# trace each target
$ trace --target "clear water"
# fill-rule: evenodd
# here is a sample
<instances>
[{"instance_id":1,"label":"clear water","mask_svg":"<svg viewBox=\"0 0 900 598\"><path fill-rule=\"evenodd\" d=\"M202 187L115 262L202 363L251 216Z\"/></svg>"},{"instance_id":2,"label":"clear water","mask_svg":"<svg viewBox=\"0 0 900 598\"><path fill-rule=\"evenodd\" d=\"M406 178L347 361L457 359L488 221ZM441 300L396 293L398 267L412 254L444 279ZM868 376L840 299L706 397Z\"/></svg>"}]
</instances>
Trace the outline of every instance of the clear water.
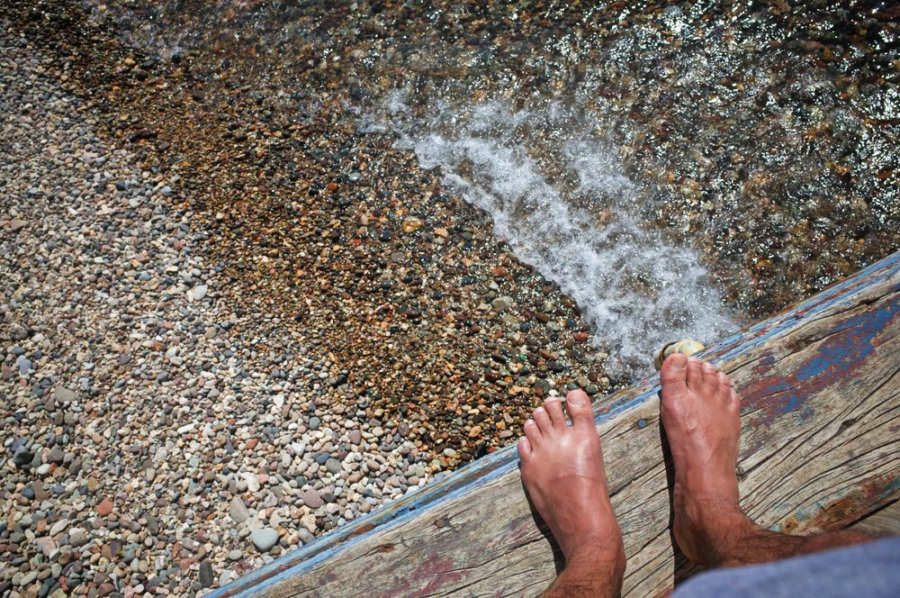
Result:
<instances>
[{"instance_id":1,"label":"clear water","mask_svg":"<svg viewBox=\"0 0 900 598\"><path fill-rule=\"evenodd\" d=\"M400 136L397 145L415 152L422 169L440 169L444 183L473 205L491 214L495 237L508 243L515 255L574 298L593 332L592 341L609 352L611 370L617 374L643 373L651 367L653 350L674 339L693 338L708 343L737 327L694 249L677 245L644 221L652 210L624 172L616 154L590 114L572 110L556 102L548 102L538 110L514 110L503 101L488 101L460 108L439 103L423 117L416 117L400 91L389 96L378 114L363 118L364 131L390 129Z\"/></svg>"},{"instance_id":2,"label":"clear water","mask_svg":"<svg viewBox=\"0 0 900 598\"><path fill-rule=\"evenodd\" d=\"M647 371L651 353L664 342L687 335L708 343L748 319L765 317L900 247L900 158L900 91L896 67L899 32L896 11L889 2L720 3L707 0L690 3L642 2L389 3L366 1L294 4L262 1L201 3L197 10L181 2L132 2L112 8L85 0L97 14L117 13L123 37L165 58L173 52L192 52L209 72L231 72L224 86L243 84L266 99L296 110L298 120L312 120L317 109L338 98L363 131L380 130L397 135L397 145L415 153L422 168L438 169L446 184L493 217L496 236L576 300L595 332L593 340L614 356L614 367L637 374Z\"/></svg>"}]
</instances>

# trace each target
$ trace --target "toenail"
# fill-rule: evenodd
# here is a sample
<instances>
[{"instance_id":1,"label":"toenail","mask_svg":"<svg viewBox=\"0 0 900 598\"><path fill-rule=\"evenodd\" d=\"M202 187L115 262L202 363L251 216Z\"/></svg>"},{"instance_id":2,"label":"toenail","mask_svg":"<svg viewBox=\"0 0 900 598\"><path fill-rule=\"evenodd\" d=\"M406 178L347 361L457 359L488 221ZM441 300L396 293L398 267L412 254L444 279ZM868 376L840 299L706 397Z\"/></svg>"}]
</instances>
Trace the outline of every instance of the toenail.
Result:
<instances>
[{"instance_id":1,"label":"toenail","mask_svg":"<svg viewBox=\"0 0 900 598\"><path fill-rule=\"evenodd\" d=\"M688 357L681 353L676 353L671 357L671 361L672 369L679 370L684 370L687 364Z\"/></svg>"},{"instance_id":2,"label":"toenail","mask_svg":"<svg viewBox=\"0 0 900 598\"><path fill-rule=\"evenodd\" d=\"M587 403L586 396L578 391L574 393L570 393L567 397L567 403L574 406L579 407L583 406Z\"/></svg>"}]
</instances>

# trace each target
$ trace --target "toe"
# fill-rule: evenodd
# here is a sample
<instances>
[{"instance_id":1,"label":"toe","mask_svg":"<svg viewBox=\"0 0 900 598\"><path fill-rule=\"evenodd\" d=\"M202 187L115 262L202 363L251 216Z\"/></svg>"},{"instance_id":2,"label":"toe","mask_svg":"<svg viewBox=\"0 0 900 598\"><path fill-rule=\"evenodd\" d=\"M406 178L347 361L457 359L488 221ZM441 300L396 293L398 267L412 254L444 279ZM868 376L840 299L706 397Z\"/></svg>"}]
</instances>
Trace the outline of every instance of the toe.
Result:
<instances>
[{"instance_id":1,"label":"toe","mask_svg":"<svg viewBox=\"0 0 900 598\"><path fill-rule=\"evenodd\" d=\"M572 421L574 429L588 431L594 429L593 417L589 398L583 390L572 390L566 396L566 409Z\"/></svg>"},{"instance_id":2,"label":"toe","mask_svg":"<svg viewBox=\"0 0 900 598\"><path fill-rule=\"evenodd\" d=\"M521 437L518 442L518 446L517 447L520 460L525 461L531 458L532 448L530 441L527 437Z\"/></svg>"},{"instance_id":3,"label":"toe","mask_svg":"<svg viewBox=\"0 0 900 598\"><path fill-rule=\"evenodd\" d=\"M527 439L532 450L540 446L542 439L542 435L539 427L533 419L529 419L523 426L523 430L525 434L525 438Z\"/></svg>"},{"instance_id":4,"label":"toe","mask_svg":"<svg viewBox=\"0 0 900 598\"><path fill-rule=\"evenodd\" d=\"M536 408L533 413L533 419L540 431L542 435L544 435L552 432L552 422L550 416L547 412L546 408L541 406Z\"/></svg>"},{"instance_id":5,"label":"toe","mask_svg":"<svg viewBox=\"0 0 900 598\"><path fill-rule=\"evenodd\" d=\"M732 387L730 390L730 398L729 407L736 412L738 412L740 408L740 399L738 393Z\"/></svg>"},{"instance_id":6,"label":"toe","mask_svg":"<svg viewBox=\"0 0 900 598\"><path fill-rule=\"evenodd\" d=\"M689 357L687 365L687 387L692 390L697 391L702 390L704 386L703 365L699 360L693 357Z\"/></svg>"},{"instance_id":7,"label":"toe","mask_svg":"<svg viewBox=\"0 0 900 598\"><path fill-rule=\"evenodd\" d=\"M707 362L703 362L702 366L703 380L704 385L714 391L717 389L718 381L718 369L711 363Z\"/></svg>"},{"instance_id":8,"label":"toe","mask_svg":"<svg viewBox=\"0 0 900 598\"><path fill-rule=\"evenodd\" d=\"M688 357L681 353L674 353L666 358L662 366L660 374L663 388L666 392L669 389L677 391L682 391L687 389L688 363Z\"/></svg>"},{"instance_id":9,"label":"toe","mask_svg":"<svg viewBox=\"0 0 900 598\"><path fill-rule=\"evenodd\" d=\"M717 376L717 387L718 395L722 401L726 402L730 401L731 393L730 381L727 375L721 372L719 372Z\"/></svg>"},{"instance_id":10,"label":"toe","mask_svg":"<svg viewBox=\"0 0 900 598\"><path fill-rule=\"evenodd\" d=\"M726 373L720 371L718 374L718 380L721 387L730 388L731 383L730 379Z\"/></svg>"},{"instance_id":11,"label":"toe","mask_svg":"<svg viewBox=\"0 0 900 598\"><path fill-rule=\"evenodd\" d=\"M562 400L558 397L548 397L544 402L543 406L550 418L551 425L557 429L564 429L566 425L565 415L563 411Z\"/></svg>"}]
</instances>

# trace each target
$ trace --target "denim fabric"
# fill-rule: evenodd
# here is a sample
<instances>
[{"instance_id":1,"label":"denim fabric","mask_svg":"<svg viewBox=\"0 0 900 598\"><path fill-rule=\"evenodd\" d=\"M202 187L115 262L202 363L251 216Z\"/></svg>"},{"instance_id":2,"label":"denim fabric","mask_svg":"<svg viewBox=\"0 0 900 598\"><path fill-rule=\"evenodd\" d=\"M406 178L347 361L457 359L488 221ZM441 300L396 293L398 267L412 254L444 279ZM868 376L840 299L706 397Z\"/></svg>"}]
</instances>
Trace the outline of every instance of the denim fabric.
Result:
<instances>
[{"instance_id":1,"label":"denim fabric","mask_svg":"<svg viewBox=\"0 0 900 598\"><path fill-rule=\"evenodd\" d=\"M682 584L673 592L673 598L713 598L728 597L801 598L805 597L822 598L900 598L900 536L863 544L806 555L775 562L756 565L721 569L704 572Z\"/></svg>"}]
</instances>

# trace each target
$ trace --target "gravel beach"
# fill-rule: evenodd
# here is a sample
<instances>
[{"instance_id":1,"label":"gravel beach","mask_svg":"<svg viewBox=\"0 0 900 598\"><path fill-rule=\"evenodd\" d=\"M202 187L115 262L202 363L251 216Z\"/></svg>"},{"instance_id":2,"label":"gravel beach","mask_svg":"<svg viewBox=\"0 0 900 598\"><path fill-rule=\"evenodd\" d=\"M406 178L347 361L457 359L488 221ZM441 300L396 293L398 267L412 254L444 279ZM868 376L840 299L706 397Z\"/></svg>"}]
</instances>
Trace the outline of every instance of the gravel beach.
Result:
<instances>
[{"instance_id":1,"label":"gravel beach","mask_svg":"<svg viewBox=\"0 0 900 598\"><path fill-rule=\"evenodd\" d=\"M489 221L442 192L432 176L409 182L393 177L392 189L438 196L412 216L389 194L369 198L370 206L348 208L338 190L349 181L311 180L313 204L274 211L265 203L197 210L198 198L174 168L161 170L157 154L165 136L130 131L119 149L98 106L65 69L6 24L2 38L3 162L3 397L4 403L0 594L14 596L193 594L231 579L470 460L511 441L535 401L577 383L598 394L611 386L601 369L606 355L586 345L587 334L572 302L503 250L490 236ZM308 272L289 266L297 281L286 285L278 255L265 259L266 234L280 240L300 227L297 256ZM415 169L383 139L366 159L386 171ZM374 231L361 251L358 228ZM222 252L234 258L227 263L213 261Z\"/></svg>"},{"instance_id":2,"label":"gravel beach","mask_svg":"<svg viewBox=\"0 0 900 598\"><path fill-rule=\"evenodd\" d=\"M290 8L281 3L200 3L192 10L153 3L11 2L0 7L0 353L0 596L197 596L514 440L531 409L548 395L583 386L596 400L631 380L607 366L615 347L589 330L574 301L492 235L491 216L467 204L436 170L424 170L391 130L363 130L364 115L382 112L392 89L413 89L422 112L436 95L476 101L493 94L524 106L540 88L591 106L615 100L608 112L626 168L648 199L649 218L682 242L697 244L742 322L769 314L900 247L896 159L896 75L885 47L897 36L897 16L880 9L865 17L832 15L838 33L807 34L820 13L786 10L768 20L804 34L771 45L785 73L802 63L837 76L834 87L800 82L828 114L785 109L792 81L758 73L763 85L750 96L741 77L719 81L721 98L691 98L678 86L645 101L646 74L615 59L614 40L637 44L653 28L654 51L672 51L662 71L680 73L670 13L652 6L634 15L615 3L598 12L574 4L553 14L543 2L416 11L405 4L367 2ZM733 139L747 131L799 141L774 157L760 146L733 169ZM691 150L697 121L702 123L708 156ZM592 45L565 33L587 21ZM519 78L503 79L511 61L519 61ZM559 38L570 45L560 50L546 41Z\"/></svg>"}]
</instances>

